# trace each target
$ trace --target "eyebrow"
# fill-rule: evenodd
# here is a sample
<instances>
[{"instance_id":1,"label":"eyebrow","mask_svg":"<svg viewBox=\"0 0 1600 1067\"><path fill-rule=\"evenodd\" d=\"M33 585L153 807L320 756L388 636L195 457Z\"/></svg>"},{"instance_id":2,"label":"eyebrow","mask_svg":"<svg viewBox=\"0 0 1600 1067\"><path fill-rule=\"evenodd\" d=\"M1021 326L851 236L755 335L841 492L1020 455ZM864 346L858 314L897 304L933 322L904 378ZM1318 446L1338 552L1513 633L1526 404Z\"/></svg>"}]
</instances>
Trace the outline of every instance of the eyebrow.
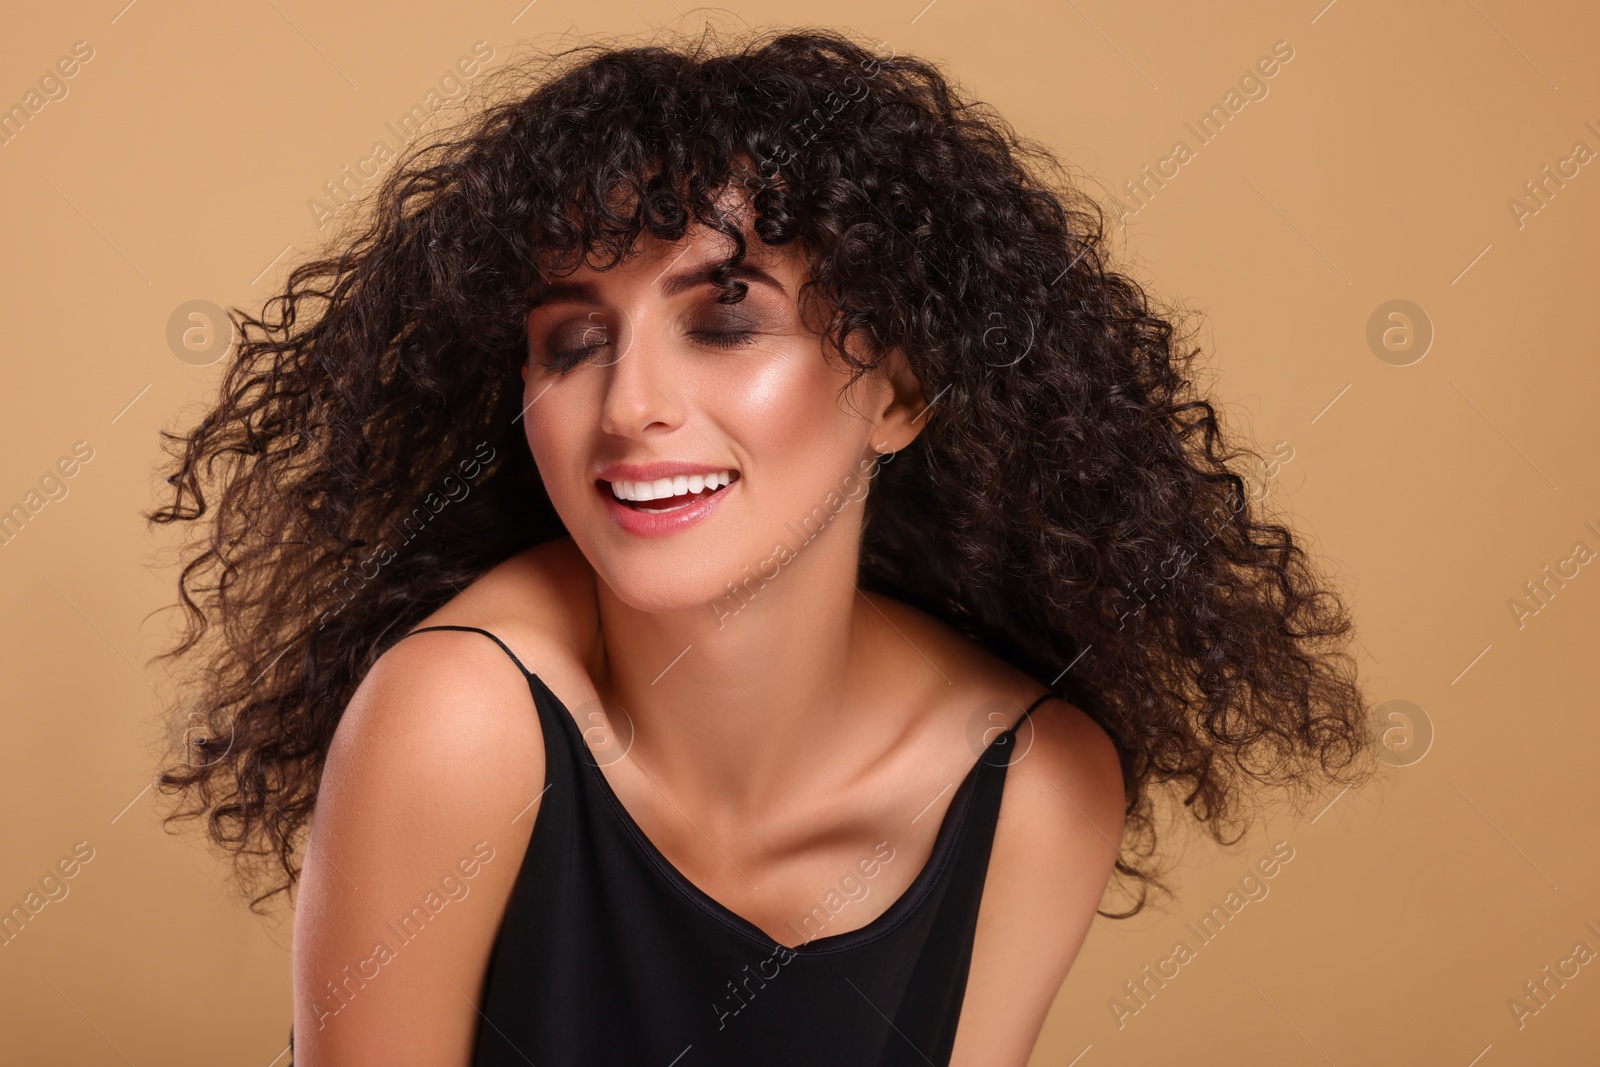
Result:
<instances>
[{"instance_id":1,"label":"eyebrow","mask_svg":"<svg viewBox=\"0 0 1600 1067\"><path fill-rule=\"evenodd\" d=\"M535 293L533 306L542 306L559 302L600 303L599 288L592 282L559 281L545 285ZM661 284L662 295L669 298L711 282L711 275L725 260L716 259L673 274ZM730 271L729 278L767 286L778 292L787 295L784 286L772 275L760 267L748 262L742 262Z\"/></svg>"}]
</instances>

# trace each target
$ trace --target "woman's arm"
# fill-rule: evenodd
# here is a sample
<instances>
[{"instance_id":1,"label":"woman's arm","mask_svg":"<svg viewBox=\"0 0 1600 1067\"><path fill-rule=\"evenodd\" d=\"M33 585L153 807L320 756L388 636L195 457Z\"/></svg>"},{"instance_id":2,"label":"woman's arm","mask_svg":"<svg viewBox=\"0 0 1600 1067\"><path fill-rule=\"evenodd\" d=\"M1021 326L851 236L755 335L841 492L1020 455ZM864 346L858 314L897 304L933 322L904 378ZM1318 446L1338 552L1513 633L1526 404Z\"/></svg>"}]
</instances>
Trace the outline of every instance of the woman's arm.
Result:
<instances>
[{"instance_id":1,"label":"woman's arm","mask_svg":"<svg viewBox=\"0 0 1600 1067\"><path fill-rule=\"evenodd\" d=\"M1019 730L1019 754L1009 767L979 917L969 982L951 1062L953 1067L1026 1067L1050 1009L1100 907L1123 837L1125 800L1124 783L1117 752L1108 734L1080 709L1058 698L1045 701L1031 716L1034 731Z\"/></svg>"},{"instance_id":2,"label":"woman's arm","mask_svg":"<svg viewBox=\"0 0 1600 1067\"><path fill-rule=\"evenodd\" d=\"M380 658L359 687L339 724L326 760L297 902L293 963L296 1067L468 1067L487 958L531 835L544 778L544 748L537 711L526 681L500 649L480 634L434 631L406 638Z\"/></svg>"}]
</instances>

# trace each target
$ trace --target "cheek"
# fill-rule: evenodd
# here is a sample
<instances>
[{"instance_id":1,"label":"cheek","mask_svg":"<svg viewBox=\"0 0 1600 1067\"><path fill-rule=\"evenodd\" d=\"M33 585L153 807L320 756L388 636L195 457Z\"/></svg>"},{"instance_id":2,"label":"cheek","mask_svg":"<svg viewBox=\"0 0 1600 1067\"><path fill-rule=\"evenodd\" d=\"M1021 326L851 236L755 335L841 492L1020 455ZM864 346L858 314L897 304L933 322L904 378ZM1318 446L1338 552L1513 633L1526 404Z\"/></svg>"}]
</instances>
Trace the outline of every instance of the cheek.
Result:
<instances>
[{"instance_id":1,"label":"cheek","mask_svg":"<svg viewBox=\"0 0 1600 1067\"><path fill-rule=\"evenodd\" d=\"M717 411L730 429L736 426L738 437L758 469L822 462L860 433L859 423L844 411L837 396L846 379L826 363L819 349L802 350L766 361L746 374L711 385L717 394L710 410Z\"/></svg>"},{"instance_id":2,"label":"cheek","mask_svg":"<svg viewBox=\"0 0 1600 1067\"><path fill-rule=\"evenodd\" d=\"M748 503L759 511L763 540L779 525L826 501L830 492L841 492L841 483L855 468L869 435L869 424L852 414L848 401L839 396L849 377L826 361L819 347L810 347L778 359L771 359L732 380L717 382L714 397L704 410L714 413L746 463Z\"/></svg>"},{"instance_id":3,"label":"cheek","mask_svg":"<svg viewBox=\"0 0 1600 1067\"><path fill-rule=\"evenodd\" d=\"M801 368L801 361L796 356L769 361L733 382L719 406L729 416L760 437L785 435L799 424L813 417L815 385Z\"/></svg>"},{"instance_id":4,"label":"cheek","mask_svg":"<svg viewBox=\"0 0 1600 1067\"><path fill-rule=\"evenodd\" d=\"M593 417L587 414L593 402L578 389L570 388L578 382L567 383L536 378L525 390L522 425L531 456L553 501L571 491L569 473L584 461L583 450L588 447Z\"/></svg>"}]
</instances>

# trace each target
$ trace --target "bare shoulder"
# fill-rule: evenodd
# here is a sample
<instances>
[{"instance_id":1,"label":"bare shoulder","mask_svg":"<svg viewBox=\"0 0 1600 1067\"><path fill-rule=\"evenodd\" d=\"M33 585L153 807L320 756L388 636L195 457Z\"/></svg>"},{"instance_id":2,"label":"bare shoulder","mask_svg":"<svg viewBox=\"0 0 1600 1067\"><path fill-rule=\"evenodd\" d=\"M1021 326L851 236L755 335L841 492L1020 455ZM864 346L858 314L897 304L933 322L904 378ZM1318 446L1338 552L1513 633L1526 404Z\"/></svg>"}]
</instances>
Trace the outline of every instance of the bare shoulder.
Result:
<instances>
[{"instance_id":1,"label":"bare shoulder","mask_svg":"<svg viewBox=\"0 0 1600 1067\"><path fill-rule=\"evenodd\" d=\"M1122 772L1117 752L1108 734L1083 711L1058 697L1039 704L1017 736L1016 754L1009 766L980 909L967 990L952 1056L952 1067L1000 1064L1022 1067L1028 1062L1051 1007L1094 921L1121 847L1125 807Z\"/></svg>"},{"instance_id":2,"label":"bare shoulder","mask_svg":"<svg viewBox=\"0 0 1600 1067\"><path fill-rule=\"evenodd\" d=\"M548 653L560 653L583 658L592 650L592 641L598 629L594 571L570 537L562 537L525 550L490 569L418 625L468 625L490 630L516 649L523 641Z\"/></svg>"},{"instance_id":3,"label":"bare shoulder","mask_svg":"<svg viewBox=\"0 0 1600 1067\"><path fill-rule=\"evenodd\" d=\"M1121 846L1125 812L1124 782L1119 753L1109 734L1085 711L1057 695L1039 702L1017 730L986 876L971 967L952 1064L1025 1064L1051 1005L1096 916ZM942 622L897 601L875 601L940 670L953 697L943 713L953 723L977 707L1014 723L1048 688ZM994 721L987 736L1006 724Z\"/></svg>"},{"instance_id":4,"label":"bare shoulder","mask_svg":"<svg viewBox=\"0 0 1600 1067\"><path fill-rule=\"evenodd\" d=\"M502 750L494 745L519 739L529 742L515 753L520 766L530 753L542 756L542 739L528 682L518 667L537 672L564 669L574 649L572 634L584 600L568 552L577 553L568 538L525 551L489 570L412 629L454 625L487 631L511 649L512 656L481 633L447 630L409 634L389 647L369 669L341 716L328 756L325 774L353 771L355 763L369 767L378 756L401 760L424 756L414 746L425 741L433 754L480 758ZM415 774L447 776L458 772L460 763L433 758L427 767L396 768Z\"/></svg>"},{"instance_id":5,"label":"bare shoulder","mask_svg":"<svg viewBox=\"0 0 1600 1067\"><path fill-rule=\"evenodd\" d=\"M450 629L410 633L390 646L367 672L340 718L325 766L325 785L337 792L344 777L380 771L389 777L375 788L429 785L450 789L450 799L478 796L484 789L501 788L517 793L542 778L543 743L536 707L524 670L542 674L567 670L573 654L572 625L580 607L564 545L552 543L524 552L493 568L412 629L466 627L493 635L504 647L482 634ZM456 809L436 796L426 806L438 817L447 817Z\"/></svg>"},{"instance_id":6,"label":"bare shoulder","mask_svg":"<svg viewBox=\"0 0 1600 1067\"><path fill-rule=\"evenodd\" d=\"M467 1063L484 967L531 836L545 773L542 729L528 680L501 648L480 633L439 631L405 636L376 660L343 710L324 763L296 905L294 962L296 1052L309 1064ZM472 625L504 636L530 671L563 660L559 626L548 614L512 612L517 592L536 588L537 574L508 575L520 562L488 581L480 580L425 622L430 625ZM499 614L480 619L469 610L471 601ZM566 603L551 593L548 604Z\"/></svg>"},{"instance_id":7,"label":"bare shoulder","mask_svg":"<svg viewBox=\"0 0 1600 1067\"><path fill-rule=\"evenodd\" d=\"M1108 733L1085 711L1058 695L1039 702L1017 729L1016 746L1007 773L991 871L999 867L1009 884L1035 883L1055 893L1066 886L1058 878L1098 879L1103 888L1120 843L1126 804L1120 755ZM963 727L970 735L976 719L988 738L1013 723L1048 690L1046 686L940 620L892 598L874 597L873 602L913 648L906 661L920 658L937 666L936 682L928 690L946 692L934 713L945 736ZM1083 895L1091 891L1086 884L1078 888Z\"/></svg>"},{"instance_id":8,"label":"bare shoulder","mask_svg":"<svg viewBox=\"0 0 1600 1067\"><path fill-rule=\"evenodd\" d=\"M1023 1065L1029 1058L1050 1009L1092 925L1121 848L1125 813L1124 781L1117 751L1107 732L1075 705L1054 696L1040 704L1017 734L1017 744L1007 777L981 904L971 974L952 1065L1001 1063Z\"/></svg>"},{"instance_id":9,"label":"bare shoulder","mask_svg":"<svg viewBox=\"0 0 1600 1067\"><path fill-rule=\"evenodd\" d=\"M488 631L506 645L519 662L542 679L570 708L594 696L590 670L598 652L599 624L594 571L570 537L563 537L532 547L494 566L417 624L416 629L437 626L464 626ZM482 635L467 635L466 640L492 646Z\"/></svg>"},{"instance_id":10,"label":"bare shoulder","mask_svg":"<svg viewBox=\"0 0 1600 1067\"><path fill-rule=\"evenodd\" d=\"M363 863L369 850L382 850L426 870L428 850L508 822L543 779L543 738L529 683L502 650L481 635L456 631L411 635L385 652L364 677L342 714L324 762L313 823L315 851ZM507 834L498 829L494 837L503 842Z\"/></svg>"},{"instance_id":11,"label":"bare shoulder","mask_svg":"<svg viewBox=\"0 0 1600 1067\"><path fill-rule=\"evenodd\" d=\"M1017 753L1008 769L1006 796L1016 803L1002 813L1002 821L1009 817L1023 827L1040 832L1056 831L1065 840L1092 843L1098 837L1109 847L1120 841L1125 805L1124 782L1119 754L1109 734L1085 712L1062 697L1050 697L1038 705L1017 733Z\"/></svg>"},{"instance_id":12,"label":"bare shoulder","mask_svg":"<svg viewBox=\"0 0 1600 1067\"><path fill-rule=\"evenodd\" d=\"M931 663L936 670L928 692L947 691L948 698L938 703L954 718L979 707L993 707L998 714L1001 704L1016 705L1004 725L1014 722L1030 704L1047 690L1046 686L940 619L895 598L871 594L868 601L900 637L905 664ZM1087 759L1117 768L1116 752L1108 735L1083 711L1063 698L1054 697L1040 705L1029 715L1035 729L1049 738L1037 761ZM1025 747L1028 735L1019 731Z\"/></svg>"}]
</instances>

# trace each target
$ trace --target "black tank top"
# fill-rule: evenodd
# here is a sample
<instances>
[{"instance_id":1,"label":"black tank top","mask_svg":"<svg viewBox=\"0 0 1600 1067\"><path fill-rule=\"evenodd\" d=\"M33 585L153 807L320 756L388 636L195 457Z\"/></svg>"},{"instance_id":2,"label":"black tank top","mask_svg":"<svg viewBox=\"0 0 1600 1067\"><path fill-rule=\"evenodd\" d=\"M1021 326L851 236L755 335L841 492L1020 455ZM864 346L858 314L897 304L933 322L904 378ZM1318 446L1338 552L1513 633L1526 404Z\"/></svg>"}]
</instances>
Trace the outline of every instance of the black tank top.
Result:
<instances>
[{"instance_id":1,"label":"black tank top","mask_svg":"<svg viewBox=\"0 0 1600 1067\"><path fill-rule=\"evenodd\" d=\"M890 907L864 926L786 947L700 890L659 852L614 794L570 712L497 636L473 626L431 626L412 631L459 630L484 634L501 647L528 679L539 717L546 751L546 788L537 804L531 836L490 954L471 1064L476 1067L578 1067L582 1065L673 1067L817 1067L821 1065L948 1065L966 988L978 913L1016 728L1052 693L1043 694L977 758L950 801L926 865ZM818 927L851 904L845 892L822 892ZM868 887L879 855L864 858L850 885Z\"/></svg>"}]
</instances>

